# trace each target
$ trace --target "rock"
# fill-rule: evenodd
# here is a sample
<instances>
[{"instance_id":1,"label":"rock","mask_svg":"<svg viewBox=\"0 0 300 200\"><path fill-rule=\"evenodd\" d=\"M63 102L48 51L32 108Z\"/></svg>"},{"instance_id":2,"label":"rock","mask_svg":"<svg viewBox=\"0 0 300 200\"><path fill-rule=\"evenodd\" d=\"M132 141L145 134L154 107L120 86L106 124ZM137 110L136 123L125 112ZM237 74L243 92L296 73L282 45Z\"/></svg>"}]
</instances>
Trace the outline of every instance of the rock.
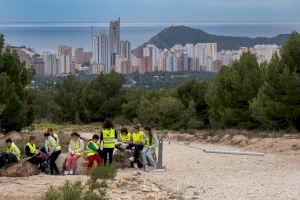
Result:
<instances>
[{"instance_id":1,"label":"rock","mask_svg":"<svg viewBox=\"0 0 300 200\"><path fill-rule=\"evenodd\" d=\"M117 168L122 168L122 169L130 167L131 163L131 160L128 159L132 156L133 156L133 154L131 150L127 150L123 151L118 150L116 151L115 151L113 156L114 160L114 163Z\"/></svg>"},{"instance_id":2,"label":"rock","mask_svg":"<svg viewBox=\"0 0 300 200\"><path fill-rule=\"evenodd\" d=\"M82 157L79 157L77 161L76 167L74 171L74 175L86 175L87 173L87 162L86 158ZM56 161L57 166L61 174L62 173L63 173L66 167L66 163L68 155L68 153L62 153L58 158Z\"/></svg>"},{"instance_id":3,"label":"rock","mask_svg":"<svg viewBox=\"0 0 300 200\"><path fill-rule=\"evenodd\" d=\"M245 142L249 139L245 136L243 135L235 135L232 137L231 144L236 145L238 145L242 143L247 143Z\"/></svg>"},{"instance_id":4,"label":"rock","mask_svg":"<svg viewBox=\"0 0 300 200\"><path fill-rule=\"evenodd\" d=\"M34 165L25 160L23 160L17 163L13 164L7 168L2 170L2 176L11 177L26 177L36 175L39 173L39 169L38 169L37 165Z\"/></svg>"},{"instance_id":5,"label":"rock","mask_svg":"<svg viewBox=\"0 0 300 200\"><path fill-rule=\"evenodd\" d=\"M22 137L21 133L15 131L11 131L13 132L9 132L5 137L4 140L7 140L5 139L10 138L14 141L22 139Z\"/></svg>"}]
</instances>

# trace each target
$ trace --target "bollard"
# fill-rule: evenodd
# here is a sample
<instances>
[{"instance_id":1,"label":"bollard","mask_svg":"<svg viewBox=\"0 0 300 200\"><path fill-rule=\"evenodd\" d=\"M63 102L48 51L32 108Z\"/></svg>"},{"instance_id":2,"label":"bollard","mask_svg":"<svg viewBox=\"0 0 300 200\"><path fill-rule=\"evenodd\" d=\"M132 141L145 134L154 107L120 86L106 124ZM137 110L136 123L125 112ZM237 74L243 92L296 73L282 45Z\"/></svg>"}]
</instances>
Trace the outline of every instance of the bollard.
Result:
<instances>
[{"instance_id":1,"label":"bollard","mask_svg":"<svg viewBox=\"0 0 300 200\"><path fill-rule=\"evenodd\" d=\"M159 144L158 155L158 162L157 169L163 169L162 163L163 155L163 140L159 140Z\"/></svg>"}]
</instances>

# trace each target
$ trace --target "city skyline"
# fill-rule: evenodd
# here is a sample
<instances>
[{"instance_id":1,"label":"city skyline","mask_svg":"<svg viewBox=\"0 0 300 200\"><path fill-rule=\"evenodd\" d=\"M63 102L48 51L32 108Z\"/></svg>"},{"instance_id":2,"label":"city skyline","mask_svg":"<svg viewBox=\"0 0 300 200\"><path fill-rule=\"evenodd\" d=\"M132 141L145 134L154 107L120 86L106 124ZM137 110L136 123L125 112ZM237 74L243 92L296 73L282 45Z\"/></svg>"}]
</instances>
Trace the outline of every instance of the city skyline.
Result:
<instances>
[{"instance_id":1,"label":"city skyline","mask_svg":"<svg viewBox=\"0 0 300 200\"><path fill-rule=\"evenodd\" d=\"M123 21L128 23L133 22L204 22L216 21L225 22L265 21L299 21L300 17L300 1L294 0L273 0L271 4L269 0L256 0L247 2L242 0L230 0L226 1L220 0L190 0L184 2L179 0L166 0L162 1L156 0L149 2L145 0L141 0L137 1L133 0L52 0L9 0L11 1L0 0L0 23L29 22L108 22L111 18L122 17Z\"/></svg>"}]
</instances>

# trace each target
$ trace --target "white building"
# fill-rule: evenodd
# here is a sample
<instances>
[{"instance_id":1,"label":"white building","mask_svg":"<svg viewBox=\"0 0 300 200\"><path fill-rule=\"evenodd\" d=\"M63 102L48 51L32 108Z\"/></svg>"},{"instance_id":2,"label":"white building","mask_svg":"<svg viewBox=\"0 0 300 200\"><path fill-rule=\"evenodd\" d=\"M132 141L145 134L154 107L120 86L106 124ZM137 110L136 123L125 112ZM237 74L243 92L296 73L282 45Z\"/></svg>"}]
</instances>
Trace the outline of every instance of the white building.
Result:
<instances>
[{"instance_id":1,"label":"white building","mask_svg":"<svg viewBox=\"0 0 300 200\"><path fill-rule=\"evenodd\" d=\"M116 62L116 55L119 55L120 53L120 18L119 16L118 20L110 22L109 33L109 47L110 65L112 65L108 68L108 72L110 72L112 68L111 67L111 66L115 66Z\"/></svg>"},{"instance_id":2,"label":"white building","mask_svg":"<svg viewBox=\"0 0 300 200\"><path fill-rule=\"evenodd\" d=\"M60 45L59 47L58 45L58 52L57 56L58 62L58 71L57 73L58 75L69 74L70 72L71 67L70 66L72 62L72 48L64 45Z\"/></svg>"},{"instance_id":3,"label":"white building","mask_svg":"<svg viewBox=\"0 0 300 200\"><path fill-rule=\"evenodd\" d=\"M58 72L58 61L55 54L53 54L49 52L44 52L42 55L43 60L44 62L45 68L44 75L48 76L49 75L56 75L58 74L57 70Z\"/></svg>"},{"instance_id":4,"label":"white building","mask_svg":"<svg viewBox=\"0 0 300 200\"><path fill-rule=\"evenodd\" d=\"M217 60L218 55L217 52L217 43L199 43L195 45L194 54L196 60L196 64L195 68L198 70L212 72L213 70L213 61Z\"/></svg>"},{"instance_id":5,"label":"white building","mask_svg":"<svg viewBox=\"0 0 300 200\"><path fill-rule=\"evenodd\" d=\"M104 33L99 32L95 34L93 38L93 48L94 46L93 53L93 62L96 64L103 64L104 66L105 72L108 73L110 72L110 68L109 47L109 41L108 36Z\"/></svg>"},{"instance_id":6,"label":"white building","mask_svg":"<svg viewBox=\"0 0 300 200\"><path fill-rule=\"evenodd\" d=\"M159 61L160 54L161 50L159 49L154 45L148 45L144 48L143 49L143 57L150 57L152 61L152 70L150 71L158 71Z\"/></svg>"},{"instance_id":7,"label":"white building","mask_svg":"<svg viewBox=\"0 0 300 200\"><path fill-rule=\"evenodd\" d=\"M127 61L131 61L131 43L127 40L123 41L121 41L120 44L121 45L120 48L120 55L122 55Z\"/></svg>"}]
</instances>

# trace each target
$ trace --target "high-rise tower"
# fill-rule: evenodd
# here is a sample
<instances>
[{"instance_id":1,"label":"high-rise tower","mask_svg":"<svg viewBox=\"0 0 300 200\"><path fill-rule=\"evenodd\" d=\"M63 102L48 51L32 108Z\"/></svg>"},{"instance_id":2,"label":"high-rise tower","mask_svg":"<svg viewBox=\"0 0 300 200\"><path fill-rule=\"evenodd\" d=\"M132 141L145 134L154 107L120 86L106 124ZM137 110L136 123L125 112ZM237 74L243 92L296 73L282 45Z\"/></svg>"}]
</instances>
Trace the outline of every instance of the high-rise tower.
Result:
<instances>
[{"instance_id":1,"label":"high-rise tower","mask_svg":"<svg viewBox=\"0 0 300 200\"><path fill-rule=\"evenodd\" d=\"M110 61L111 66L109 70L109 73L114 66L115 66L116 62L116 55L120 54L120 16L117 21L112 21L110 22L109 35L109 43Z\"/></svg>"}]
</instances>

